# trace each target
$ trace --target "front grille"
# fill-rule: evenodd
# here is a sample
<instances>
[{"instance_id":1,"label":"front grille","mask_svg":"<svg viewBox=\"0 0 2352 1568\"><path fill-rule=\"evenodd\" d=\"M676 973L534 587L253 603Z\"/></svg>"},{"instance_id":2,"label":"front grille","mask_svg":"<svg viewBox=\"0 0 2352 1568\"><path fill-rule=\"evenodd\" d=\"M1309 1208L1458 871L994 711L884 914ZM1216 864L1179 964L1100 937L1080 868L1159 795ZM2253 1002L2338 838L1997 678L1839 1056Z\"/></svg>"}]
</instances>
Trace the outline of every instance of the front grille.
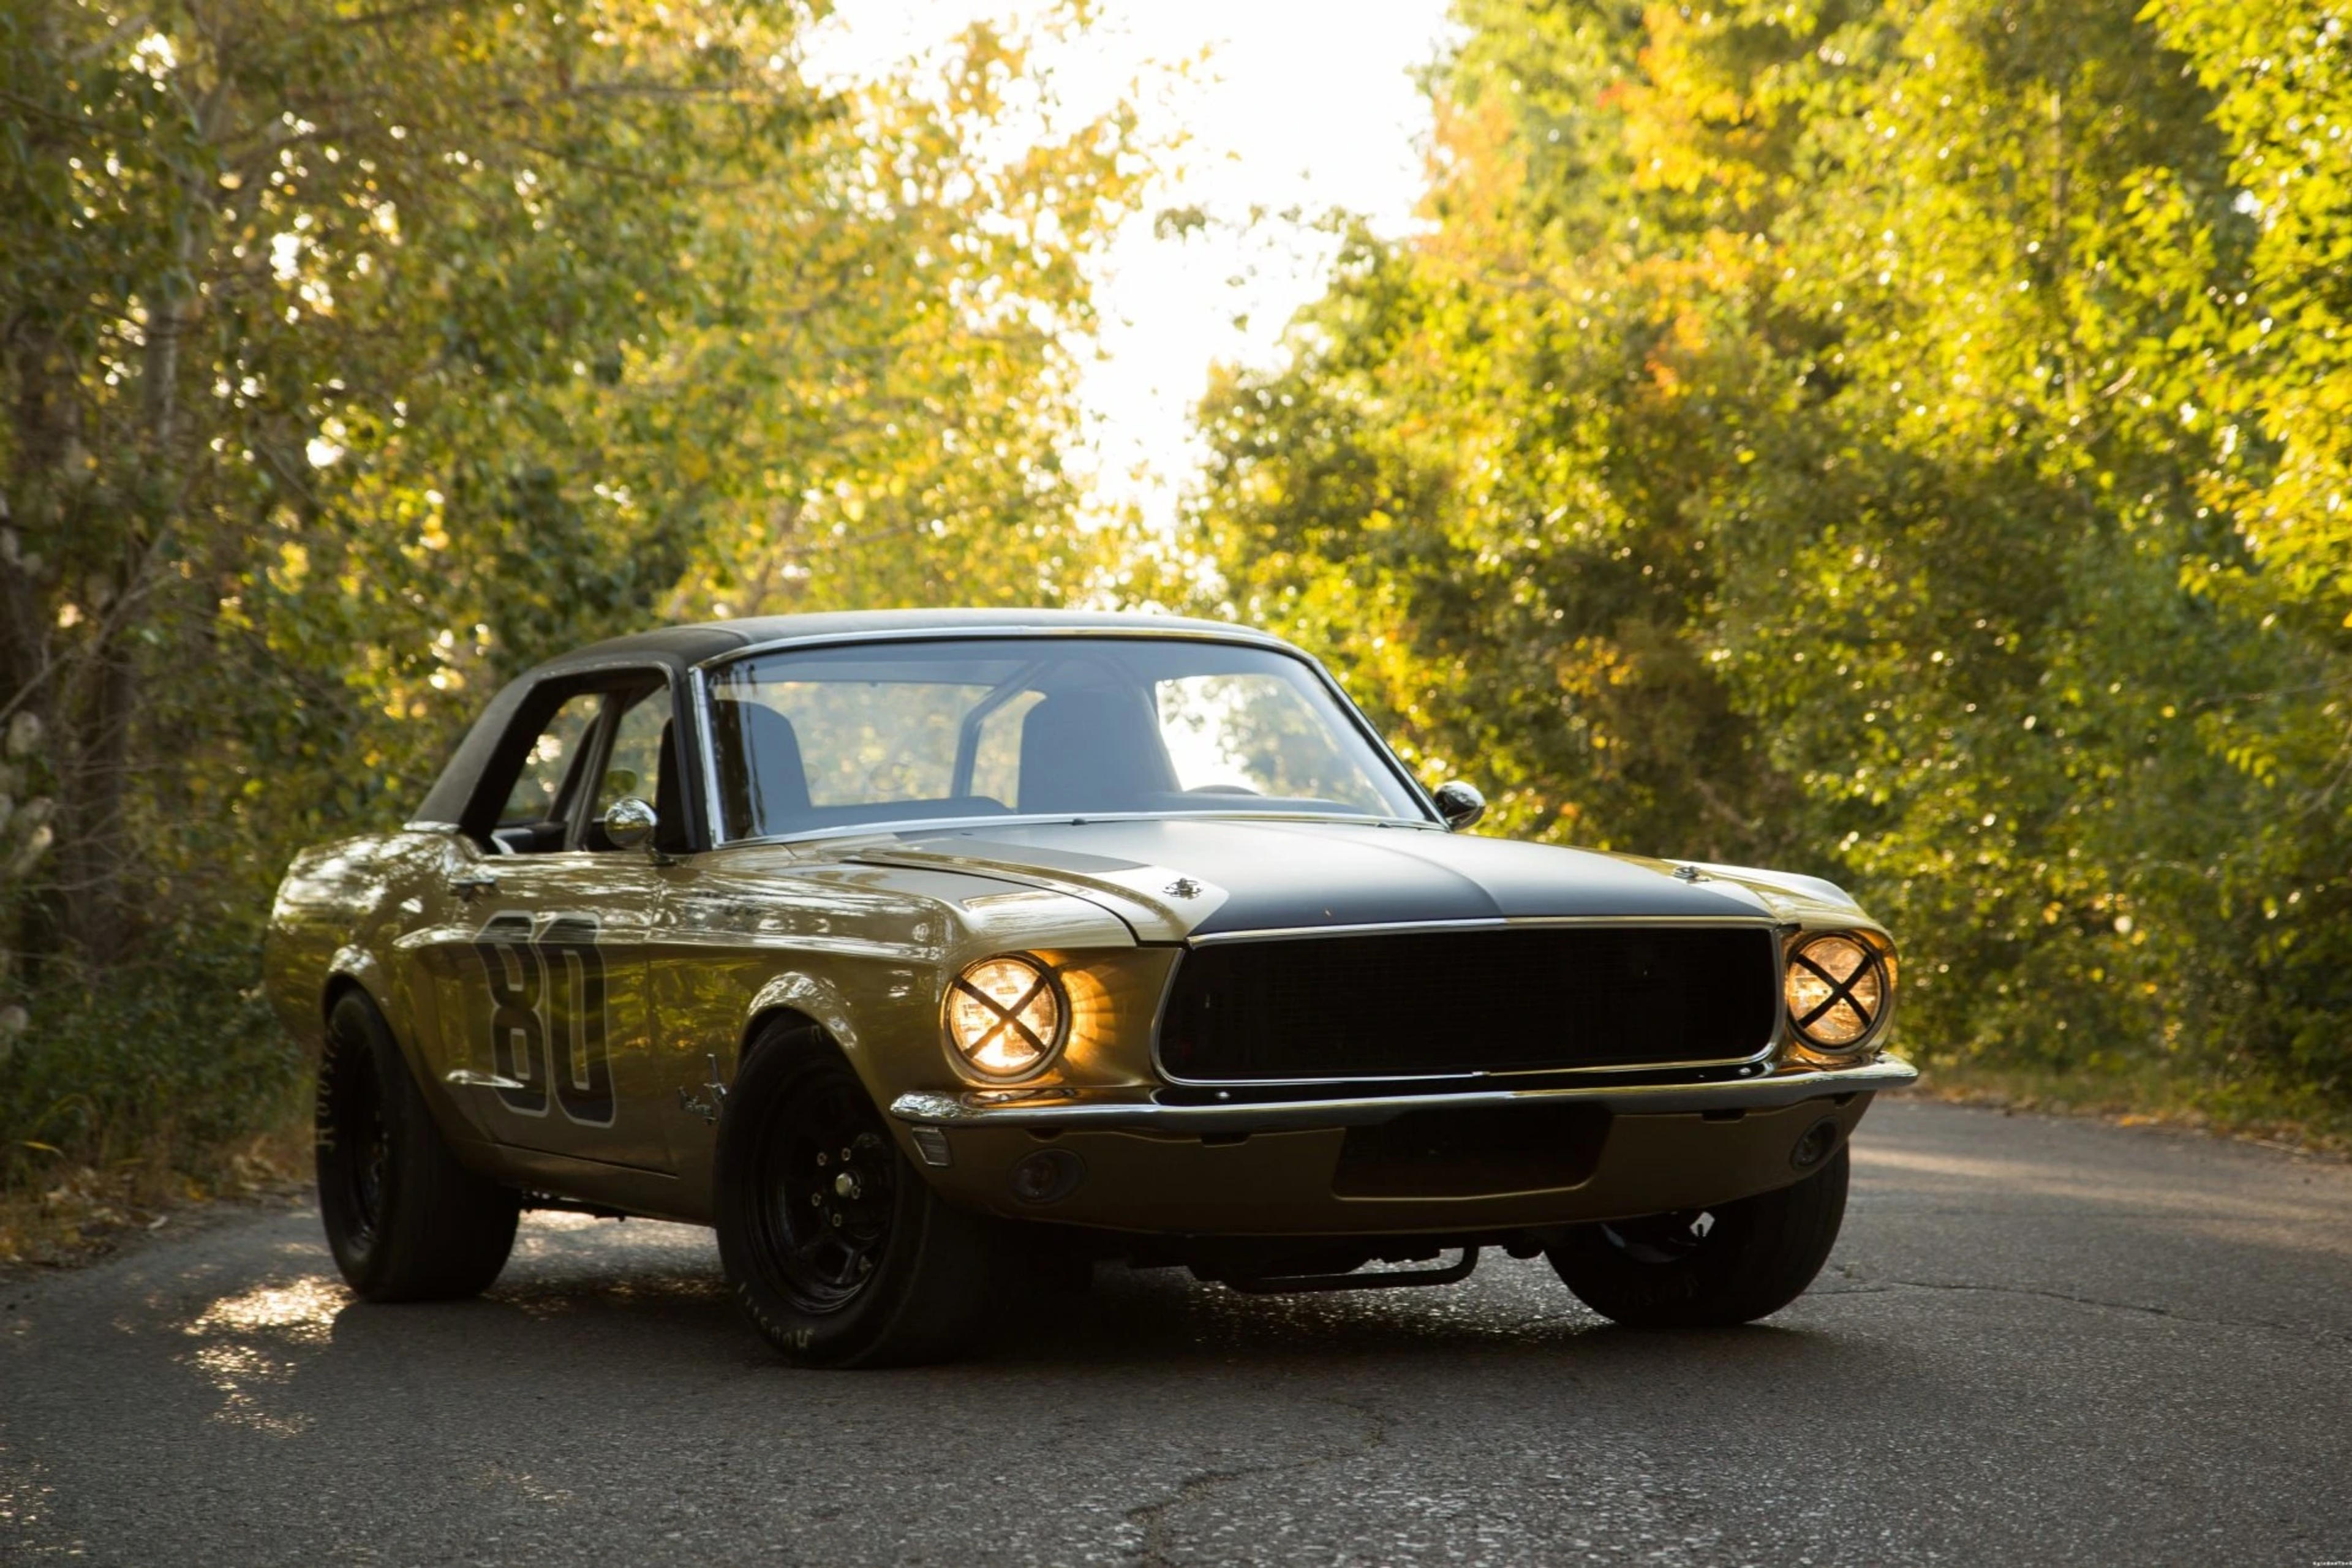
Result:
<instances>
[{"instance_id":1,"label":"front grille","mask_svg":"<svg viewBox=\"0 0 2352 1568\"><path fill-rule=\"evenodd\" d=\"M1160 1063L1172 1078L1199 1081L1445 1076L1742 1060L1763 1051L1776 1026L1780 990L1776 936L1763 927L1575 926L1344 936L1213 944L1184 954L1160 1027Z\"/></svg>"}]
</instances>

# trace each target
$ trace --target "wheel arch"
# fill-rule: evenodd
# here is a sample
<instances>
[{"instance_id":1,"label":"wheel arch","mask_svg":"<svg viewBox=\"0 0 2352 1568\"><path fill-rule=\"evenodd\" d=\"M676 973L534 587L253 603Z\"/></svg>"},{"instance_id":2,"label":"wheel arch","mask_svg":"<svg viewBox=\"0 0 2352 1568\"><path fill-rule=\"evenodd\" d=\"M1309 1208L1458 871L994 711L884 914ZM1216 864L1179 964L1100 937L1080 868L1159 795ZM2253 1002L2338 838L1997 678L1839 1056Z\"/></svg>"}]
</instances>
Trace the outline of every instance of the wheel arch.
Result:
<instances>
[{"instance_id":1,"label":"wheel arch","mask_svg":"<svg viewBox=\"0 0 2352 1568\"><path fill-rule=\"evenodd\" d=\"M383 968L373 955L358 947L347 947L335 953L321 988L320 1019L321 1046L326 1042L333 1012L345 997L357 995L374 1011L441 1132L468 1164L479 1164L474 1132L436 1079L414 1026L414 1020L393 1006Z\"/></svg>"},{"instance_id":2,"label":"wheel arch","mask_svg":"<svg viewBox=\"0 0 2352 1568\"><path fill-rule=\"evenodd\" d=\"M745 1019L738 1038L735 1068L739 1073L759 1035L772 1024L782 1019L795 1019L816 1028L847 1058L862 1080L869 1078L849 1001L833 983L800 969L772 975L759 989L745 1010Z\"/></svg>"},{"instance_id":3,"label":"wheel arch","mask_svg":"<svg viewBox=\"0 0 2352 1568\"><path fill-rule=\"evenodd\" d=\"M831 1034L822 1021L801 1008L790 1005L778 1003L761 1007L749 1016L740 1032L734 1067L738 1074L749 1061L761 1037L773 1026L806 1026L832 1043Z\"/></svg>"},{"instance_id":4,"label":"wheel arch","mask_svg":"<svg viewBox=\"0 0 2352 1568\"><path fill-rule=\"evenodd\" d=\"M383 1011L381 1001L373 995L357 976L345 973L330 973L322 990L320 1014L322 1024L331 1020L338 1005L346 995L358 994L375 1007L380 1015Z\"/></svg>"},{"instance_id":5,"label":"wheel arch","mask_svg":"<svg viewBox=\"0 0 2352 1568\"><path fill-rule=\"evenodd\" d=\"M321 987L320 1018L323 1026L344 994L356 991L364 996L389 1026L393 1016L386 993L385 977L382 964L363 948L348 945L338 950L330 960Z\"/></svg>"},{"instance_id":6,"label":"wheel arch","mask_svg":"<svg viewBox=\"0 0 2352 1568\"><path fill-rule=\"evenodd\" d=\"M730 1084L738 1080L751 1060L761 1036L779 1023L804 1026L835 1055L857 1080L891 1138L927 1185L935 1181L907 1127L887 1110L897 1090L887 1079L887 1069L874 1050L863 1048L844 996L823 979L803 972L775 975L757 993L748 1009L737 1043L736 1058L726 1077Z\"/></svg>"}]
</instances>

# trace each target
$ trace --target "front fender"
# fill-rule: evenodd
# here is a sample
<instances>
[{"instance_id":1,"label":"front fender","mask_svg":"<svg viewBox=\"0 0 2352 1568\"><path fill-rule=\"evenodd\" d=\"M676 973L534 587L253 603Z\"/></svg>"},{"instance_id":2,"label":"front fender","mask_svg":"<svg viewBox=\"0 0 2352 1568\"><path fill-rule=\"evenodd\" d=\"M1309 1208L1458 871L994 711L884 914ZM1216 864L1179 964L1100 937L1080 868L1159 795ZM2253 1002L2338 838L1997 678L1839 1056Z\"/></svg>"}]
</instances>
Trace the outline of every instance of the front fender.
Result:
<instances>
[{"instance_id":1,"label":"front fender","mask_svg":"<svg viewBox=\"0 0 2352 1568\"><path fill-rule=\"evenodd\" d=\"M761 1018L773 1012L788 1010L803 1016L824 1027L847 1056L870 1092L877 1089L847 1000L834 983L798 969L772 975L755 993L744 1014L737 1066L740 1071L741 1055Z\"/></svg>"}]
</instances>

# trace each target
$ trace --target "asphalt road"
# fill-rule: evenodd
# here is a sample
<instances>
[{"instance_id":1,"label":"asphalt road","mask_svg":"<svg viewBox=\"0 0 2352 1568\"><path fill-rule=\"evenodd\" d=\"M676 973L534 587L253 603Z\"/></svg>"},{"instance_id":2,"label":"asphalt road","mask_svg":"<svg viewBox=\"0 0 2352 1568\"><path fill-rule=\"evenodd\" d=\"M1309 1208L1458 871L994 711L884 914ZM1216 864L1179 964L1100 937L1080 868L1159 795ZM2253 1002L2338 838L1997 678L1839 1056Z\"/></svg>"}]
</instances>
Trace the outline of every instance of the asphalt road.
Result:
<instances>
[{"instance_id":1,"label":"asphalt road","mask_svg":"<svg viewBox=\"0 0 2352 1568\"><path fill-rule=\"evenodd\" d=\"M0 1287L0 1562L132 1563L2352 1563L2352 1167L2183 1136L1921 1104L1884 1103L1864 1123L1845 1237L1817 1289L1767 1326L1679 1337L1625 1333L1581 1310L1542 1265L1493 1259L1459 1287L1324 1297L1247 1298L1166 1273L1106 1275L1090 1299L968 1364L887 1373L798 1373L774 1364L732 1315L706 1234L677 1226L539 1217L489 1299L457 1306L356 1306L335 1280L310 1212L256 1214L81 1271Z\"/></svg>"}]
</instances>

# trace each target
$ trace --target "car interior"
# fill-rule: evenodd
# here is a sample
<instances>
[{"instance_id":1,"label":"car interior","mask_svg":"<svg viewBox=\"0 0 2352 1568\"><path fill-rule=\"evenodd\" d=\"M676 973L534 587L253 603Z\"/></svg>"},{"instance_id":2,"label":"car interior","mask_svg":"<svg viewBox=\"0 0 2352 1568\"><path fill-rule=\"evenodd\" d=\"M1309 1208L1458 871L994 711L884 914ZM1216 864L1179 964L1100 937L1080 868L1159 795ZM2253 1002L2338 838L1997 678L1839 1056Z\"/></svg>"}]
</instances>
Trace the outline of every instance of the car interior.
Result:
<instances>
[{"instance_id":1,"label":"car interior","mask_svg":"<svg viewBox=\"0 0 2352 1568\"><path fill-rule=\"evenodd\" d=\"M752 697L722 698L713 704L713 733L725 837L767 837L875 823L1011 816L1201 811L1214 804L1202 796L1248 796L1254 809L1362 814L1366 808L1320 798L1269 796L1234 783L1183 787L1171 762L1150 688L1137 684L1015 685L1009 682L965 713L948 792L927 795L833 804L816 802L799 731L789 717ZM972 787L982 726L1013 697L1038 697L1019 717L1017 764L1008 798Z\"/></svg>"},{"instance_id":2,"label":"car interior","mask_svg":"<svg viewBox=\"0 0 2352 1568\"><path fill-rule=\"evenodd\" d=\"M487 847L500 855L544 854L568 849L606 852L615 847L604 835L602 816L619 799L632 796L647 800L657 815L655 848L674 852L685 847L685 823L667 681L638 676L625 684L571 689L544 719L532 720L544 703L527 708L516 725L533 738L515 749L496 823L483 837Z\"/></svg>"},{"instance_id":3,"label":"car interior","mask_svg":"<svg viewBox=\"0 0 2352 1568\"><path fill-rule=\"evenodd\" d=\"M997 816L1203 812L1244 806L1251 811L1367 815L1367 806L1315 796L1273 795L1230 779L1185 786L1153 682L1103 662L1064 656L1003 665L994 682L839 680L774 692L805 720L798 724L757 689L716 691L711 709L720 841L777 837L865 825ZM656 810L656 849L681 853L687 842L681 766L667 679L651 671L551 685L520 711L478 799L503 803L475 837L497 855L614 850L602 818L619 798L644 798ZM823 742L814 757L806 751L812 732Z\"/></svg>"}]
</instances>

